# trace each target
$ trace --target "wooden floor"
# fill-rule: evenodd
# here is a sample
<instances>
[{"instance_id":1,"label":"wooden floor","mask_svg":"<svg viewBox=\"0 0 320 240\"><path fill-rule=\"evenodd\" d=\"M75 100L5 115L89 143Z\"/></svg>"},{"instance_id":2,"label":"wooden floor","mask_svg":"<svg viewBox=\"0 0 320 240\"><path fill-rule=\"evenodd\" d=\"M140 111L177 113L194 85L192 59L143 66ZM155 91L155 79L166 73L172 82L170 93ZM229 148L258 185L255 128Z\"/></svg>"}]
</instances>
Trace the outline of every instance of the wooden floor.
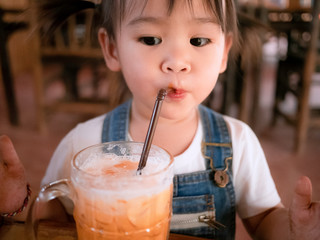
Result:
<instances>
[{"instance_id":1,"label":"wooden floor","mask_svg":"<svg viewBox=\"0 0 320 240\"><path fill-rule=\"evenodd\" d=\"M314 199L320 200L320 150L319 146L320 140L320 129L314 129L310 131L305 151L301 154L297 155L292 151L293 147L293 129L283 122L279 122L274 128L269 127L270 114L273 92L273 87L274 83L272 77L275 69L271 67L264 70L262 84L264 90L261 95L258 124L256 132L264 150L273 176L278 189L285 205L288 206L292 196L295 183L299 176L306 175L310 177L314 186ZM32 76L26 73L15 77L15 91L17 95L17 99L20 119L20 125L16 127L9 124L3 90L3 88L0 84L0 134L6 134L11 137L16 147L18 153L25 166L29 181L34 191L38 191L40 182L44 174L51 155L59 142L64 135L79 122L86 120L93 116L87 116L63 113L58 113L50 116L48 123L49 127L49 131L46 135L40 134L36 129L34 100L33 93ZM250 239L242 226L238 220L237 236L236 240L245 240Z\"/></svg>"}]
</instances>

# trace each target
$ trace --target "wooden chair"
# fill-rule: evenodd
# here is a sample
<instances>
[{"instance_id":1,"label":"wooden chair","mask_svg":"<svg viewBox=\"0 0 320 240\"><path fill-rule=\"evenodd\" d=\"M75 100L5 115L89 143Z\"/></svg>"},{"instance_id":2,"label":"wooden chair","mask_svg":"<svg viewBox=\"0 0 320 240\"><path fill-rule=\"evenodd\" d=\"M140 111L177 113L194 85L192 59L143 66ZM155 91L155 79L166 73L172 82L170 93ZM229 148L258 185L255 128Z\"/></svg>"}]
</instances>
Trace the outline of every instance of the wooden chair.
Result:
<instances>
[{"instance_id":1,"label":"wooden chair","mask_svg":"<svg viewBox=\"0 0 320 240\"><path fill-rule=\"evenodd\" d=\"M281 116L294 126L295 131L294 148L297 153L303 150L307 137L308 128L316 126L320 126L320 120L319 109L312 109L310 105L310 92L312 88L318 81L314 81L314 77L320 64L319 51L319 25L320 1L313 1L312 13L309 14L312 20L308 22L308 17L303 19L308 12L294 12L289 20L299 21L288 26L290 27L283 27L284 30L287 29L288 43L288 51L286 59L280 61L279 63L273 114L273 124L275 124L278 117ZM296 109L293 114L283 111L286 110L280 107L288 95L297 100Z\"/></svg>"},{"instance_id":2,"label":"wooden chair","mask_svg":"<svg viewBox=\"0 0 320 240\"><path fill-rule=\"evenodd\" d=\"M41 37L41 29L35 34L34 45L35 52L34 57L34 75L35 85L38 127L41 131L45 131L47 127L47 123L48 113L56 111L61 111L97 115L105 112L109 110L108 97L102 98L97 97L99 89L98 83L102 79L109 77L113 77L113 75L107 75L107 70L104 64L101 50L95 36L92 37L91 29L94 15L92 10L82 12L77 15L71 17L60 27L56 30L51 38L47 39ZM58 71L58 75L54 75L53 78L62 80L66 93L63 98L56 101L48 101L46 91L48 84L53 79L46 79L47 72L45 68L49 64L55 64L60 66L61 71ZM84 65L90 66L93 71L93 77L92 88L95 92L89 97L83 97L80 92L77 75ZM99 72L98 66L104 66L105 72Z\"/></svg>"},{"instance_id":3,"label":"wooden chair","mask_svg":"<svg viewBox=\"0 0 320 240\"><path fill-rule=\"evenodd\" d=\"M17 21L15 20L13 21L5 19L6 15L14 15L14 18L22 13L25 9L15 8L4 8L0 4L0 79L3 84L4 91L8 114L9 120L12 125L19 126L19 116L16 98L14 88L14 79L12 71L9 50L8 46L11 35L19 31L24 30L28 27L26 21L22 20Z\"/></svg>"},{"instance_id":4,"label":"wooden chair","mask_svg":"<svg viewBox=\"0 0 320 240\"><path fill-rule=\"evenodd\" d=\"M262 60L262 52L263 44L266 40L267 33L271 30L261 19L262 15L254 13L252 9L242 8L239 5L238 11L240 42L239 51L235 54L231 55L228 64L227 70L219 77L218 85L213 91L204 104L224 114L231 115L247 123L254 129L257 124L257 117L259 108L261 68Z\"/></svg>"}]
</instances>

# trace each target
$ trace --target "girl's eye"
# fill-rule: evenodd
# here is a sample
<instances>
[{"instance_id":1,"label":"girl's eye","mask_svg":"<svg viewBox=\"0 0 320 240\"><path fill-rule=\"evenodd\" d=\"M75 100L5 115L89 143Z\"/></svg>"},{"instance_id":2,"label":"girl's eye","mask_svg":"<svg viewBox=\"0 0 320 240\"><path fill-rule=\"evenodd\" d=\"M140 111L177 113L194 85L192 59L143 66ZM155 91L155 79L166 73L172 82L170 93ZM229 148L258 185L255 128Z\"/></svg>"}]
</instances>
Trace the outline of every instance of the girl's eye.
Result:
<instances>
[{"instance_id":1,"label":"girl's eye","mask_svg":"<svg viewBox=\"0 0 320 240\"><path fill-rule=\"evenodd\" d=\"M190 40L190 44L197 47L201 47L206 45L211 42L210 39L206 38L193 38L191 39Z\"/></svg>"},{"instance_id":2,"label":"girl's eye","mask_svg":"<svg viewBox=\"0 0 320 240\"><path fill-rule=\"evenodd\" d=\"M140 40L139 41L149 46L157 45L161 43L163 41L159 38L155 37L142 37L138 39Z\"/></svg>"}]
</instances>

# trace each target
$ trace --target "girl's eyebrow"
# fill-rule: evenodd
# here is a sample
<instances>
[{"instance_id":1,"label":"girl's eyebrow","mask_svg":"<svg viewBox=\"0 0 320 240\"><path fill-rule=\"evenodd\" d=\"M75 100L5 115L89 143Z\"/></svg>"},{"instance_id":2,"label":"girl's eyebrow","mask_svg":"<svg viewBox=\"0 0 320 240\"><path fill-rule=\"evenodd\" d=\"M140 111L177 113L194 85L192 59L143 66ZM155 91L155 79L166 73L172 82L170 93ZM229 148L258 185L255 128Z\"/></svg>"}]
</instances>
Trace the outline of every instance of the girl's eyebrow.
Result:
<instances>
[{"instance_id":1,"label":"girl's eyebrow","mask_svg":"<svg viewBox=\"0 0 320 240\"><path fill-rule=\"evenodd\" d=\"M130 21L127 25L137 25L143 23L159 23L163 21L165 21L160 18L152 17L137 17Z\"/></svg>"},{"instance_id":2,"label":"girl's eyebrow","mask_svg":"<svg viewBox=\"0 0 320 240\"><path fill-rule=\"evenodd\" d=\"M198 23L208 23L217 24L218 22L216 19L211 17L211 18L204 17L201 17L197 18L192 19Z\"/></svg>"}]
</instances>

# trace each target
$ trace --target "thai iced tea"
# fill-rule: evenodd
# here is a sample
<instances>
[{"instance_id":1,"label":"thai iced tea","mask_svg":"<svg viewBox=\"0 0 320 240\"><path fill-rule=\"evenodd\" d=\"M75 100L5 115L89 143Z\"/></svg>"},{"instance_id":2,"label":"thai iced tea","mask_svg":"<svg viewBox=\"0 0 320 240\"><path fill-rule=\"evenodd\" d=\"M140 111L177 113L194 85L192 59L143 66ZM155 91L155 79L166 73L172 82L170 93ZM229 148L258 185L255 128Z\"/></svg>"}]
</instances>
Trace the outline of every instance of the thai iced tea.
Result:
<instances>
[{"instance_id":1,"label":"thai iced tea","mask_svg":"<svg viewBox=\"0 0 320 240\"><path fill-rule=\"evenodd\" d=\"M153 146L150 151L147 165L143 170L141 175L137 175L136 172L142 149L142 144L126 142L119 143L115 142L108 145L103 148L85 150L76 156L71 180L73 185L74 216L77 227L78 239L82 240L119 239L141 240L146 239L159 240L167 239L171 214L172 188L172 157L165 151L160 148Z\"/></svg>"}]
</instances>

